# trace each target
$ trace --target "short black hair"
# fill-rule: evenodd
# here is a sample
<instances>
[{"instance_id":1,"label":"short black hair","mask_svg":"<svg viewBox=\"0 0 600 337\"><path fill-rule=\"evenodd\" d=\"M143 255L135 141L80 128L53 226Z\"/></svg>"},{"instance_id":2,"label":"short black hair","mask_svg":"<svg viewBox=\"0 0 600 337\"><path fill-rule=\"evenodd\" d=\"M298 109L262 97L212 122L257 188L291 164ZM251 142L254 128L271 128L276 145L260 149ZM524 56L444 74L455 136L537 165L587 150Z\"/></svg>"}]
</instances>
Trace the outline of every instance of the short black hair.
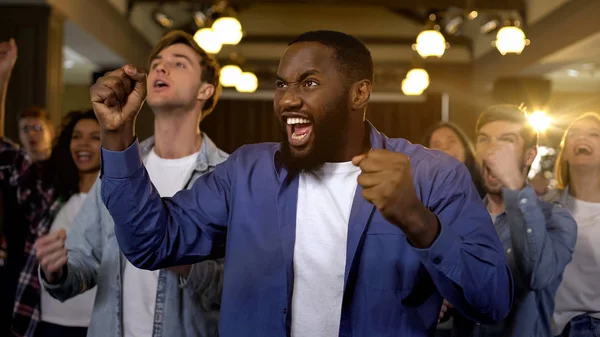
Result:
<instances>
[{"instance_id":1,"label":"short black hair","mask_svg":"<svg viewBox=\"0 0 600 337\"><path fill-rule=\"evenodd\" d=\"M338 63L340 72L345 75L350 81L354 82L367 79L373 82L374 78L373 62L371 54L367 47L360 40L353 36L341 32L325 30L308 31L300 35L288 44L288 46L301 42L316 42L328 47L334 49L334 56Z\"/></svg>"}]
</instances>

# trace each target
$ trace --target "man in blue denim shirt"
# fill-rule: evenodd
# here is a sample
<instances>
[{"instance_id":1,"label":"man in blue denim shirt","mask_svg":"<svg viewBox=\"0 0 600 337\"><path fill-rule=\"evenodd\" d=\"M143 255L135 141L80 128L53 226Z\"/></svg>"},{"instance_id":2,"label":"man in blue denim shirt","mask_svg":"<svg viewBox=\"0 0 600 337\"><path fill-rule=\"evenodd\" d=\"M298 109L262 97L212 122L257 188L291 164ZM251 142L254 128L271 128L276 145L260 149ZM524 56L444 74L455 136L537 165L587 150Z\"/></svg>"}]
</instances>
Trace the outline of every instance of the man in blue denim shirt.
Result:
<instances>
[{"instance_id":1,"label":"man in blue denim shirt","mask_svg":"<svg viewBox=\"0 0 600 337\"><path fill-rule=\"evenodd\" d=\"M125 81L135 81L133 88L117 83L110 88L121 96L92 87L92 100L103 130L103 155L102 198L115 221L115 233L124 255L137 267L153 269L226 256L224 283L219 334L225 337L250 336L379 336L423 337L433 334L443 297L449 298L464 315L478 322L494 323L506 317L512 301L512 280L500 242L465 166L449 156L400 139L388 139L365 120L365 110L372 90L373 64L369 50L354 37L338 32L318 31L303 34L288 46L278 68L274 106L283 136L282 143L253 144L239 149L214 171L198 179L192 189L162 200L156 192L142 163L132 122L144 97L144 73L128 65L114 72Z\"/></svg>"},{"instance_id":2,"label":"man in blue denim shirt","mask_svg":"<svg viewBox=\"0 0 600 337\"><path fill-rule=\"evenodd\" d=\"M488 210L493 220L499 237L503 244L505 253L514 278L515 294L513 308L505 321L495 325L474 325L473 336L498 337L552 337L551 326L555 295L562 278L563 271L570 261L576 241L577 231L576 223L566 210L559 205L545 202L538 198L533 188L526 184L527 173L537 154L537 144L538 134L529 123L525 112L513 105L497 105L489 108L480 115L476 125L476 153L484 184L487 191L486 201ZM468 332L462 331L459 336L468 336Z\"/></svg>"},{"instance_id":3,"label":"man in blue denim shirt","mask_svg":"<svg viewBox=\"0 0 600 337\"><path fill-rule=\"evenodd\" d=\"M208 260L192 265L152 271L141 270L130 264L119 251L113 220L101 200L100 182L91 189L67 236L66 242L55 234L50 234L36 242L42 273L41 281L51 295L60 300L67 300L96 286L97 293L88 333L89 337L113 336L118 337L167 337L213 337L218 335L218 323L223 274L223 260ZM207 135L200 132L199 122L212 111L218 99L219 89L219 67L215 59L200 48L189 34L174 30L163 37L150 57L151 72L148 76L148 103L155 115L154 136L141 144L141 152L160 194L171 195L178 190L190 188L195 180L212 170L227 158L227 154L217 148Z\"/></svg>"}]
</instances>

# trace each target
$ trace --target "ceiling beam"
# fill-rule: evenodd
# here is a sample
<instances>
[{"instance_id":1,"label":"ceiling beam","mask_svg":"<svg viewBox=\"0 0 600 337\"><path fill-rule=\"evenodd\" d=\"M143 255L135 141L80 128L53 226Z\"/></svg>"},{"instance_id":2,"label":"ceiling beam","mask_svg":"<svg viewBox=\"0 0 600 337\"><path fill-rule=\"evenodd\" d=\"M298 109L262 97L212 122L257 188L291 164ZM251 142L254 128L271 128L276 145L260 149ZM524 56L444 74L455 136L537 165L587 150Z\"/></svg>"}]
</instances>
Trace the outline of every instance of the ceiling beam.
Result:
<instances>
[{"instance_id":1,"label":"ceiling beam","mask_svg":"<svg viewBox=\"0 0 600 337\"><path fill-rule=\"evenodd\" d=\"M152 47L142 34L138 32L118 10L105 0L88 0L84 1L76 0L46 0L47 3L62 13L69 19L128 62L136 64L146 64L149 53L150 54Z\"/></svg>"},{"instance_id":2,"label":"ceiling beam","mask_svg":"<svg viewBox=\"0 0 600 337\"><path fill-rule=\"evenodd\" d=\"M527 36L531 40L531 44L527 46L521 55L510 55L502 56L497 50L493 49L475 61L473 65L473 88L486 88L495 80L500 77L517 75L522 72L525 68L530 67L544 58L598 32L597 18L600 11L600 0L571 0L546 16L532 26L523 28Z\"/></svg>"}]
</instances>

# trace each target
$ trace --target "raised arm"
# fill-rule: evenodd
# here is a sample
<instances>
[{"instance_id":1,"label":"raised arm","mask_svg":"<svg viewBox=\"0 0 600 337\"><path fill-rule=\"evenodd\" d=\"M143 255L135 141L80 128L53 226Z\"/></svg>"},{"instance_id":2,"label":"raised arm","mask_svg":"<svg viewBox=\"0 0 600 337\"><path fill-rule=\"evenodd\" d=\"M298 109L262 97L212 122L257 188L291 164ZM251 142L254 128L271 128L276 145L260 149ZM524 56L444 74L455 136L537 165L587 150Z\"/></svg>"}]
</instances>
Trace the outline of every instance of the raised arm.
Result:
<instances>
[{"instance_id":1,"label":"raised arm","mask_svg":"<svg viewBox=\"0 0 600 337\"><path fill-rule=\"evenodd\" d=\"M443 297L465 316L477 322L493 323L504 319L511 309L513 284L501 243L496 233L489 215L473 183L467 168L462 164L449 158L431 158L431 160L442 160L442 165L436 171L423 167L430 175L426 177L421 176L422 183L427 178L432 184L416 185L420 188L429 187L421 193L423 201L417 197L410 160L406 155L384 150L373 150L362 156L357 157L352 161L363 170L357 181L363 188L362 195L375 205L381 214L392 224L397 226L403 231Z\"/></svg>"},{"instance_id":2,"label":"raised arm","mask_svg":"<svg viewBox=\"0 0 600 337\"><path fill-rule=\"evenodd\" d=\"M5 109L6 97L10 76L17 59L17 47L15 42L12 38L8 41L0 42L0 138L4 137L5 127Z\"/></svg>"},{"instance_id":3,"label":"raised arm","mask_svg":"<svg viewBox=\"0 0 600 337\"><path fill-rule=\"evenodd\" d=\"M191 190L180 191L172 198L161 199L151 182L143 165L134 127L136 116L144 101L146 93L146 73L131 66L126 66L101 77L90 90L93 107L101 126L102 144L102 199L115 221L115 233L122 251L132 264L143 269L156 269L179 265L192 264L207 259L223 257L229 206L228 202L232 178L232 158L217 166L214 171L199 178Z\"/></svg>"}]
</instances>

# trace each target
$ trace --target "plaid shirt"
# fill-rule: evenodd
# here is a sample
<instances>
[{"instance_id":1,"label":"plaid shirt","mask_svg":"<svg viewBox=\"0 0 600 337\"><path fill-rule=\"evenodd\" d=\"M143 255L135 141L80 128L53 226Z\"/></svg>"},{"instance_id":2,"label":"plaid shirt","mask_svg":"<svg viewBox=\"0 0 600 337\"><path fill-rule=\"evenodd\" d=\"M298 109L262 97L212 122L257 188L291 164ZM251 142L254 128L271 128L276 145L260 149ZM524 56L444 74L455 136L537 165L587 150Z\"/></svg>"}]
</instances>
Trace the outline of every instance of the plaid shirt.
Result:
<instances>
[{"instance_id":1,"label":"plaid shirt","mask_svg":"<svg viewBox=\"0 0 600 337\"><path fill-rule=\"evenodd\" d=\"M48 232L53 218L62 203L57 199L51 175L43 172L43 166L39 164L32 164L28 157L18 146L6 139L0 139L0 182L3 187L12 187L16 192L17 201L23 208L25 222L29 227L25 239L24 254L24 263L21 269L16 292L11 330L14 336L23 337L33 337L40 318L40 285L37 271L38 265L33 245L38 238ZM3 236L0 241L2 245L0 249L0 266L4 265L7 258L6 247L6 240ZM5 226L17 226L22 224L5 224ZM12 195L4 195L6 199Z\"/></svg>"}]
</instances>

